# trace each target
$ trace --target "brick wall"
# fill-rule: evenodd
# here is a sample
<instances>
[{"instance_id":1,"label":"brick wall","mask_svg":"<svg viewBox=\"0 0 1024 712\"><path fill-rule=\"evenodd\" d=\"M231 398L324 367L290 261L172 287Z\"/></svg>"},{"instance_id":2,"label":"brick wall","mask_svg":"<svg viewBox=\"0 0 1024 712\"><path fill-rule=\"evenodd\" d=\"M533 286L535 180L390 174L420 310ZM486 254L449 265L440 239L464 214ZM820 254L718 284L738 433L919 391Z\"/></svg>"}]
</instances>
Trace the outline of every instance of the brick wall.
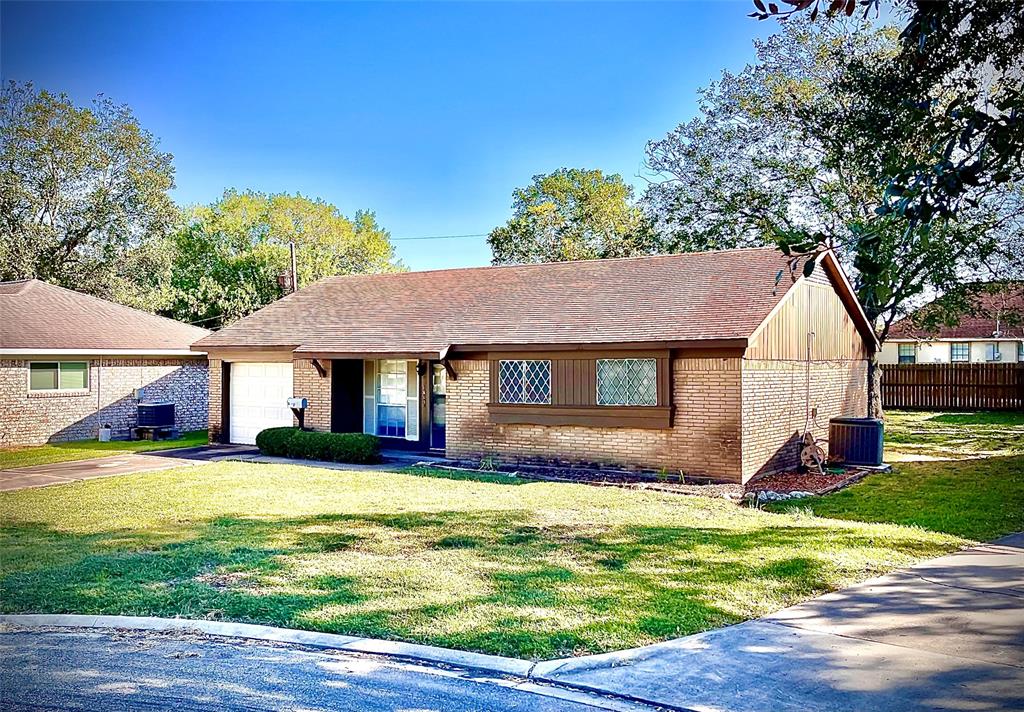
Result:
<instances>
[{"instance_id":1,"label":"brick wall","mask_svg":"<svg viewBox=\"0 0 1024 712\"><path fill-rule=\"evenodd\" d=\"M449 379L447 401L447 453L449 457L472 459L490 457L507 462L539 462L584 463L684 471L688 474L736 480L740 479L741 391L740 358L725 359L676 359L672 361L673 401L676 410L672 429L601 428L580 426L551 426L492 423L487 412L489 394L488 365L486 361L454 361L457 380Z\"/></svg>"},{"instance_id":2,"label":"brick wall","mask_svg":"<svg viewBox=\"0 0 1024 712\"><path fill-rule=\"evenodd\" d=\"M214 443L221 442L223 433L222 422L222 378L223 360L210 357L209 364L208 393L208 424L209 442Z\"/></svg>"},{"instance_id":3,"label":"brick wall","mask_svg":"<svg viewBox=\"0 0 1024 712\"><path fill-rule=\"evenodd\" d=\"M305 426L313 430L329 432L331 428L331 373L332 361L323 359L319 362L326 371L326 376L321 377L319 373L312 364L312 360L304 359L298 359L293 361L293 395L297 397L306 397L309 403L305 415Z\"/></svg>"},{"instance_id":4,"label":"brick wall","mask_svg":"<svg viewBox=\"0 0 1024 712\"><path fill-rule=\"evenodd\" d=\"M754 476L792 467L799 463L800 437L804 431L807 396L808 371L806 362L786 361L750 360L743 363L742 379L743 389L743 445L742 468L744 482ZM865 416L867 406L867 361L844 361L812 362L810 370L810 406L817 409L817 415L809 427L817 438L827 438L829 418L840 416Z\"/></svg>"},{"instance_id":5,"label":"brick wall","mask_svg":"<svg viewBox=\"0 0 1024 712\"><path fill-rule=\"evenodd\" d=\"M117 432L126 430L136 423L138 402L133 396L134 388L145 387L145 400L175 402L176 425L181 431L206 428L208 416L207 401L207 363L205 359L150 359L90 358L89 388L81 391L28 391L28 360L0 360L0 436L5 444L22 445L95 438L99 425L110 423Z\"/></svg>"}]
</instances>

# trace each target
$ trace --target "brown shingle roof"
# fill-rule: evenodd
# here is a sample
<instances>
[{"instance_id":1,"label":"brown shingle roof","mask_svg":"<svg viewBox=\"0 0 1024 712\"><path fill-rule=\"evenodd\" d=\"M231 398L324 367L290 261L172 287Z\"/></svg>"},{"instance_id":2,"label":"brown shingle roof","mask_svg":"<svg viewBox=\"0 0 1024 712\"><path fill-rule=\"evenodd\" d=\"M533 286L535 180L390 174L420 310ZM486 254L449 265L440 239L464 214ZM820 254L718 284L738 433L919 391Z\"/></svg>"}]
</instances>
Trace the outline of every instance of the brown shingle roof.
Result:
<instances>
[{"instance_id":1,"label":"brown shingle roof","mask_svg":"<svg viewBox=\"0 0 1024 712\"><path fill-rule=\"evenodd\" d=\"M792 285L787 273L776 287L775 279L785 260L776 249L762 248L622 259L336 277L311 285L200 341L195 348L290 346L307 353L437 353L451 345L510 345L663 342L747 338Z\"/></svg>"},{"instance_id":2,"label":"brown shingle roof","mask_svg":"<svg viewBox=\"0 0 1024 712\"><path fill-rule=\"evenodd\" d=\"M1000 316L998 329L1004 339L1024 339L1024 325L1020 324L1024 311L1024 285L1018 284L1008 291L984 292L975 297L972 313L963 316L957 325L953 326L944 325L933 331L924 330L914 325L912 318L908 317L894 324L890 330L889 339L991 339L997 328L996 318ZM927 310L930 305L925 305L919 312Z\"/></svg>"},{"instance_id":3,"label":"brown shingle roof","mask_svg":"<svg viewBox=\"0 0 1024 712\"><path fill-rule=\"evenodd\" d=\"M209 331L33 279L0 283L0 349L19 349L146 350L187 350L195 341L209 335Z\"/></svg>"}]
</instances>

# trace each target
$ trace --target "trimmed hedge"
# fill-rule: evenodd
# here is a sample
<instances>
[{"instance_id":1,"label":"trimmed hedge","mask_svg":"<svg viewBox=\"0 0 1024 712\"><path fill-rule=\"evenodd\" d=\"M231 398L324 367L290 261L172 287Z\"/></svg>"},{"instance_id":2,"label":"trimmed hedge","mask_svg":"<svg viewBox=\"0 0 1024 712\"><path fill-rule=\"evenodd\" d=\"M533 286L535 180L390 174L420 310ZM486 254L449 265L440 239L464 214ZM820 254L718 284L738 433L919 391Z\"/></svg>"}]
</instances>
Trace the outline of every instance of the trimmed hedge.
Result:
<instances>
[{"instance_id":1,"label":"trimmed hedge","mask_svg":"<svg viewBox=\"0 0 1024 712\"><path fill-rule=\"evenodd\" d=\"M268 428L256 436L256 445L264 455L359 464L380 462L380 440L376 436L359 433L334 433L303 431L292 427Z\"/></svg>"},{"instance_id":2,"label":"trimmed hedge","mask_svg":"<svg viewBox=\"0 0 1024 712\"><path fill-rule=\"evenodd\" d=\"M255 437L255 443L262 454L270 456L279 456L283 457L288 455L288 443L294 434L298 432L297 428L291 427L277 427L263 430Z\"/></svg>"}]
</instances>

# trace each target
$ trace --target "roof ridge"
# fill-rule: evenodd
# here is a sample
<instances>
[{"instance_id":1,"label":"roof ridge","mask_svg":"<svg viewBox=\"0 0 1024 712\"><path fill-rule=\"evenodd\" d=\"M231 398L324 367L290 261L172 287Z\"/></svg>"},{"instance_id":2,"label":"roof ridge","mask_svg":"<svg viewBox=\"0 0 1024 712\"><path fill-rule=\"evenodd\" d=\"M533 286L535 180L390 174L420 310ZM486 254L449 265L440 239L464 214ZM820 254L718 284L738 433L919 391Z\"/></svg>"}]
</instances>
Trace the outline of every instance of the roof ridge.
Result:
<instances>
[{"instance_id":1,"label":"roof ridge","mask_svg":"<svg viewBox=\"0 0 1024 712\"><path fill-rule=\"evenodd\" d=\"M405 272L386 272L340 275L333 275L317 283L350 278L371 277L376 277L388 275L433 274L447 272L459 272L489 270L524 269L560 265L571 265L665 259L695 255L718 254L741 252L749 252L778 251L777 246L742 247L716 250L711 249L688 252L680 252L608 258L601 258L577 260L555 260L540 262L443 268L423 270L412 270Z\"/></svg>"},{"instance_id":2,"label":"roof ridge","mask_svg":"<svg viewBox=\"0 0 1024 712\"><path fill-rule=\"evenodd\" d=\"M23 285L22 287L13 292L7 293L7 295L21 294L23 292L27 289L33 286L33 284L41 281L36 278L23 278L23 279L4 281L0 281L0 286L11 285Z\"/></svg>"}]
</instances>

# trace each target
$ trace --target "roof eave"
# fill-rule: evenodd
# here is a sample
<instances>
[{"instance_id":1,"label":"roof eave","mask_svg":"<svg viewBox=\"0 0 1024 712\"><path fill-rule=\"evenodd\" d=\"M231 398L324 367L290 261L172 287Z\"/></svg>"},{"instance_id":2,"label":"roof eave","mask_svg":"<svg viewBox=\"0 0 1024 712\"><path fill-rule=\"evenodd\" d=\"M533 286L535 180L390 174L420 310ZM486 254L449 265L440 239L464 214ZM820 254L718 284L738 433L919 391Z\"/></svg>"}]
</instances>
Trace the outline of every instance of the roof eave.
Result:
<instances>
[{"instance_id":1,"label":"roof eave","mask_svg":"<svg viewBox=\"0 0 1024 712\"><path fill-rule=\"evenodd\" d=\"M61 348L34 347L30 348L0 348L0 356L20 356L43 355L68 356L197 356L206 355L206 351L200 351L189 348L172 349L116 348Z\"/></svg>"}]
</instances>

